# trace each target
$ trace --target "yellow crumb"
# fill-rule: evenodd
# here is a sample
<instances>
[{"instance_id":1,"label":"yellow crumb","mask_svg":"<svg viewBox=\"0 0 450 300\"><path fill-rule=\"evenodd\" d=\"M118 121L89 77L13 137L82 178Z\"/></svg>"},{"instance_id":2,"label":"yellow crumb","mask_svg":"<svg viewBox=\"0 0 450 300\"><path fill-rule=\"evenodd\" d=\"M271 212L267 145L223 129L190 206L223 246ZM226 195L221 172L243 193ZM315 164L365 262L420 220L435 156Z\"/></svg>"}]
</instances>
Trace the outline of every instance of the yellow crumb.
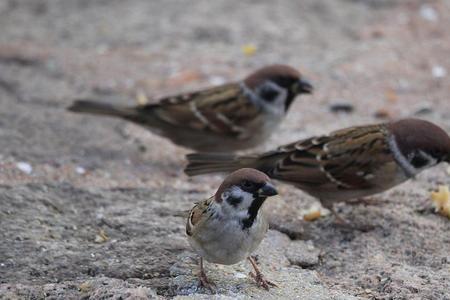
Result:
<instances>
[{"instance_id":1,"label":"yellow crumb","mask_svg":"<svg viewBox=\"0 0 450 300\"><path fill-rule=\"evenodd\" d=\"M438 187L438 191L436 192L432 192L431 195L436 211L437 212L444 216L450 218L450 193L449 188L450 187L442 185Z\"/></svg>"},{"instance_id":2,"label":"yellow crumb","mask_svg":"<svg viewBox=\"0 0 450 300\"><path fill-rule=\"evenodd\" d=\"M149 103L148 98L146 94L142 90L138 90L136 94L136 99L139 105L143 106Z\"/></svg>"},{"instance_id":3,"label":"yellow crumb","mask_svg":"<svg viewBox=\"0 0 450 300\"><path fill-rule=\"evenodd\" d=\"M92 287L89 282L84 282L79 285L79 291L80 291L84 293L90 292L89 291Z\"/></svg>"},{"instance_id":4,"label":"yellow crumb","mask_svg":"<svg viewBox=\"0 0 450 300\"><path fill-rule=\"evenodd\" d=\"M255 54L257 50L257 47L255 45L251 44L246 44L241 47L241 49L244 55L249 56L251 56Z\"/></svg>"},{"instance_id":5,"label":"yellow crumb","mask_svg":"<svg viewBox=\"0 0 450 300\"><path fill-rule=\"evenodd\" d=\"M396 94L395 90L390 88L385 91L385 95L386 99L390 102L396 102L398 99L397 92Z\"/></svg>"},{"instance_id":6,"label":"yellow crumb","mask_svg":"<svg viewBox=\"0 0 450 300\"><path fill-rule=\"evenodd\" d=\"M100 229L99 233L96 235L95 240L96 243L103 243L109 240L109 237L108 237L103 229Z\"/></svg>"},{"instance_id":7,"label":"yellow crumb","mask_svg":"<svg viewBox=\"0 0 450 300\"><path fill-rule=\"evenodd\" d=\"M320 218L321 216L321 211L319 210L314 210L316 211L311 211L305 214L303 217L304 220L309 222L314 221Z\"/></svg>"}]
</instances>

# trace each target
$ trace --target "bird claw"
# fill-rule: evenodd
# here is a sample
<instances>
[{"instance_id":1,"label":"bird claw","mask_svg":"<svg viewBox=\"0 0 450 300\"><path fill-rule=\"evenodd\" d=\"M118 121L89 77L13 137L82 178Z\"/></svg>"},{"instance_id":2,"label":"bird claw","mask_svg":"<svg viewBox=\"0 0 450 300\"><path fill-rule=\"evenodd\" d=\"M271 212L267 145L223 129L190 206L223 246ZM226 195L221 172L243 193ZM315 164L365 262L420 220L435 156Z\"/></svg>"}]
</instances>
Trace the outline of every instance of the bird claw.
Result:
<instances>
[{"instance_id":1,"label":"bird claw","mask_svg":"<svg viewBox=\"0 0 450 300\"><path fill-rule=\"evenodd\" d=\"M334 221L336 227L339 228L346 230L353 231L369 232L374 230L375 228L375 226L371 225L367 225L355 224L351 223L348 221L344 219L343 218L343 222L337 219L335 219L335 223Z\"/></svg>"},{"instance_id":2,"label":"bird claw","mask_svg":"<svg viewBox=\"0 0 450 300\"><path fill-rule=\"evenodd\" d=\"M334 223L339 226L344 227L352 227L352 224L347 220L340 216L338 213L334 212L333 213L333 214L335 218Z\"/></svg>"},{"instance_id":3,"label":"bird claw","mask_svg":"<svg viewBox=\"0 0 450 300\"><path fill-rule=\"evenodd\" d=\"M263 288L268 291L269 291L270 287L278 287L276 284L264 278L264 276L260 273L256 273L250 272L249 275L256 281L257 285Z\"/></svg>"},{"instance_id":4,"label":"bird claw","mask_svg":"<svg viewBox=\"0 0 450 300\"><path fill-rule=\"evenodd\" d=\"M212 293L215 293L216 291L216 285L213 281L209 280L205 273L206 272L201 271L199 274L199 282L201 287L206 288Z\"/></svg>"},{"instance_id":5,"label":"bird claw","mask_svg":"<svg viewBox=\"0 0 450 300\"><path fill-rule=\"evenodd\" d=\"M346 201L347 204L352 205L360 205L371 206L375 206L383 204L385 204L389 201L382 200L377 198L356 198L358 199L354 199Z\"/></svg>"}]
</instances>

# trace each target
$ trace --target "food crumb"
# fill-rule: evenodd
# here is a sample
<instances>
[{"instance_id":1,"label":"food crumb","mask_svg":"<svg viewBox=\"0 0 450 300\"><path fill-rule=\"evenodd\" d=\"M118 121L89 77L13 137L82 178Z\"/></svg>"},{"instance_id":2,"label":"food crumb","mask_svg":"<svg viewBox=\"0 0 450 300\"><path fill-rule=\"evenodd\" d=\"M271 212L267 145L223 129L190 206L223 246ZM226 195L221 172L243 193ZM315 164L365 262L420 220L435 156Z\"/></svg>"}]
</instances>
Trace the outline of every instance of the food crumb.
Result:
<instances>
[{"instance_id":1,"label":"food crumb","mask_svg":"<svg viewBox=\"0 0 450 300\"><path fill-rule=\"evenodd\" d=\"M311 211L305 214L303 217L304 220L309 222L314 221L320 218L321 216L321 211L319 210L314 210L316 211Z\"/></svg>"},{"instance_id":2,"label":"food crumb","mask_svg":"<svg viewBox=\"0 0 450 300\"><path fill-rule=\"evenodd\" d=\"M96 236L94 241L97 243L103 243L109 240L109 237L108 237L103 229L100 229L99 233Z\"/></svg>"},{"instance_id":3,"label":"food crumb","mask_svg":"<svg viewBox=\"0 0 450 300\"><path fill-rule=\"evenodd\" d=\"M251 56L255 54L257 50L257 47L255 45L251 44L246 44L241 47L241 49L244 55L249 56Z\"/></svg>"},{"instance_id":4,"label":"food crumb","mask_svg":"<svg viewBox=\"0 0 450 300\"><path fill-rule=\"evenodd\" d=\"M149 103L148 97L147 96L145 92L141 90L138 90L136 94L136 98L138 105L143 106Z\"/></svg>"},{"instance_id":5,"label":"food crumb","mask_svg":"<svg viewBox=\"0 0 450 300\"><path fill-rule=\"evenodd\" d=\"M432 192L431 195L435 208L436 212L440 213L442 215L448 217L446 218L450 218L450 193L449 188L450 187L442 185L438 187L438 191L436 192Z\"/></svg>"}]
</instances>

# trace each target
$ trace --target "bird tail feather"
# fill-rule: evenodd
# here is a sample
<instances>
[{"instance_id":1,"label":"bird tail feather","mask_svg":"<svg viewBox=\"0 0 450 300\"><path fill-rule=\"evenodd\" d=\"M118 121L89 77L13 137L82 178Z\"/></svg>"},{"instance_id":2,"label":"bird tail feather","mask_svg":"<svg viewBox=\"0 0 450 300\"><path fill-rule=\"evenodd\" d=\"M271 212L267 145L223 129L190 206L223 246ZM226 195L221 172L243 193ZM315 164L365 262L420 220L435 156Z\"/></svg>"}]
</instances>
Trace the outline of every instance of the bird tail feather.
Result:
<instances>
[{"instance_id":1,"label":"bird tail feather","mask_svg":"<svg viewBox=\"0 0 450 300\"><path fill-rule=\"evenodd\" d=\"M134 108L125 107L111 104L88 100L76 100L66 109L72 112L81 113L86 113L100 115L115 116L125 118L129 118L137 114Z\"/></svg>"},{"instance_id":2,"label":"bird tail feather","mask_svg":"<svg viewBox=\"0 0 450 300\"><path fill-rule=\"evenodd\" d=\"M255 161L255 157L249 156L239 156L231 154L205 153L193 153L187 155L188 164L184 170L187 175L192 176L211 173L225 172L228 173L240 169L240 168L253 167Z\"/></svg>"}]
</instances>

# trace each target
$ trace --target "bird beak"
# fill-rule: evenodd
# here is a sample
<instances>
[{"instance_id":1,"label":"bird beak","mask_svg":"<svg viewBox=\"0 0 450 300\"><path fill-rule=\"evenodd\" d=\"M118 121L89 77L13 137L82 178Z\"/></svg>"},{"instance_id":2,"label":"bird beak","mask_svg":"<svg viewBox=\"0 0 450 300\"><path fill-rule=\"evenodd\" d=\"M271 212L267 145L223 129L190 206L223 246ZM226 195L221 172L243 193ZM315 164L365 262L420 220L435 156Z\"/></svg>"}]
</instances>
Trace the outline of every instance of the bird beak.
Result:
<instances>
[{"instance_id":1,"label":"bird beak","mask_svg":"<svg viewBox=\"0 0 450 300\"><path fill-rule=\"evenodd\" d=\"M263 187L260 188L258 192L260 196L268 197L273 196L278 194L278 193L275 187L270 183L266 183Z\"/></svg>"},{"instance_id":2,"label":"bird beak","mask_svg":"<svg viewBox=\"0 0 450 300\"><path fill-rule=\"evenodd\" d=\"M302 79L300 79L298 83L298 85L297 89L298 93L303 93L310 94L312 93L314 89L312 85L309 81Z\"/></svg>"}]
</instances>

